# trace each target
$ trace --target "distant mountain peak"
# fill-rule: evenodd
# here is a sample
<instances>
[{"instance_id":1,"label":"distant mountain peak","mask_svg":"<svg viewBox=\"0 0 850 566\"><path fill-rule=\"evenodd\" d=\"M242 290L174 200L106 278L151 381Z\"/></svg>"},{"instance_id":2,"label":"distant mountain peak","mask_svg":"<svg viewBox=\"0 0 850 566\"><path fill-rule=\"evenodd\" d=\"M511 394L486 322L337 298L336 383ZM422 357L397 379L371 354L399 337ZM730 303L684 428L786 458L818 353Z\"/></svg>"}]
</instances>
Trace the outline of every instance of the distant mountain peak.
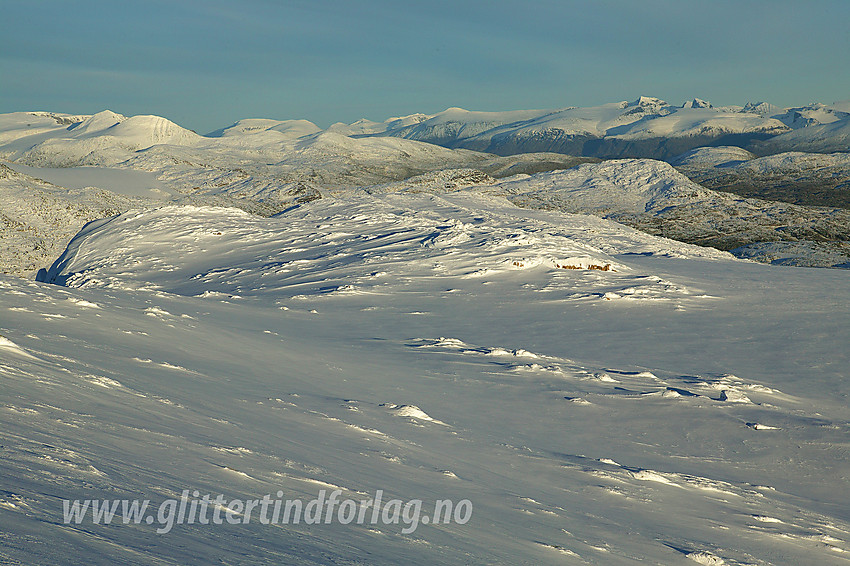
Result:
<instances>
[{"instance_id":1,"label":"distant mountain peak","mask_svg":"<svg viewBox=\"0 0 850 566\"><path fill-rule=\"evenodd\" d=\"M744 107L743 106L742 112L759 114L765 116L774 114L780 111L780 107L767 102L762 101L754 103L748 101Z\"/></svg>"},{"instance_id":2,"label":"distant mountain peak","mask_svg":"<svg viewBox=\"0 0 850 566\"><path fill-rule=\"evenodd\" d=\"M291 120L279 120L263 118L241 119L230 126L209 133L205 137L236 137L246 135L253 135L272 132L276 132L287 138L293 139L319 132L320 128L310 121L301 119Z\"/></svg>"},{"instance_id":3,"label":"distant mountain peak","mask_svg":"<svg viewBox=\"0 0 850 566\"><path fill-rule=\"evenodd\" d=\"M114 126L125 120L125 116L116 113L109 110L104 110L89 117L83 121L69 128L78 134L101 131Z\"/></svg>"},{"instance_id":4,"label":"distant mountain peak","mask_svg":"<svg viewBox=\"0 0 850 566\"><path fill-rule=\"evenodd\" d=\"M418 124L423 122L430 118L431 116L421 113L417 113L409 115L389 118L384 123L389 125L389 127L401 127L407 125ZM460 109L448 109L451 110L462 110Z\"/></svg>"},{"instance_id":5,"label":"distant mountain peak","mask_svg":"<svg viewBox=\"0 0 850 566\"><path fill-rule=\"evenodd\" d=\"M624 106L623 116L634 115L666 114L670 112L670 105L665 101L658 98L645 96L641 96L634 101Z\"/></svg>"},{"instance_id":6,"label":"distant mountain peak","mask_svg":"<svg viewBox=\"0 0 850 566\"><path fill-rule=\"evenodd\" d=\"M713 105L709 102L698 98L694 98L694 99L683 104L682 108L713 108Z\"/></svg>"},{"instance_id":7,"label":"distant mountain peak","mask_svg":"<svg viewBox=\"0 0 850 566\"><path fill-rule=\"evenodd\" d=\"M628 104L627 107L665 107L670 105L667 102L659 98L646 96L638 96L640 97L633 102Z\"/></svg>"}]
</instances>

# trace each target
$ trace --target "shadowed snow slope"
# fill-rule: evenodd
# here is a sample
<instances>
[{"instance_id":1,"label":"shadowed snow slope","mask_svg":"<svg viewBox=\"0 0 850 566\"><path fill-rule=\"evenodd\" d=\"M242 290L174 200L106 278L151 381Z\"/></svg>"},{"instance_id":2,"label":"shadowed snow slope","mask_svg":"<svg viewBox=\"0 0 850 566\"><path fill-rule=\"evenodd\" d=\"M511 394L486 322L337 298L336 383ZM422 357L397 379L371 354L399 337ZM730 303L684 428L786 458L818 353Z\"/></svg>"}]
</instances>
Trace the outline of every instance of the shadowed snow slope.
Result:
<instances>
[{"instance_id":1,"label":"shadowed snow slope","mask_svg":"<svg viewBox=\"0 0 850 566\"><path fill-rule=\"evenodd\" d=\"M709 188L732 192L744 196L783 201L802 205L850 208L850 153L823 154L819 153L789 152L757 158L737 148L700 148L676 158L670 162L695 181ZM741 153L736 158L734 149Z\"/></svg>"},{"instance_id":2,"label":"shadowed snow slope","mask_svg":"<svg viewBox=\"0 0 850 566\"><path fill-rule=\"evenodd\" d=\"M839 151L844 152L850 151L850 114L846 114L843 118L824 124L815 123L803 128L797 129L758 144L754 147L754 151L763 155L785 151L797 151L820 152L826 153Z\"/></svg>"},{"instance_id":3,"label":"shadowed snow slope","mask_svg":"<svg viewBox=\"0 0 850 566\"><path fill-rule=\"evenodd\" d=\"M732 259L728 254L657 238L595 217L519 209L500 198L458 193L363 195L313 201L268 220L225 208L177 207L131 212L87 226L51 270L50 279L67 287L0 277L0 477L0 522L4 536L0 556L5 562L60 563L452 564L845 564L850 547L850 516L834 499L846 483L848 431L847 318L835 305L846 301L850 288L845 272L781 269ZM157 524L63 524L62 499L150 499L155 506L187 489L230 499L315 498L320 490L341 489L342 497L365 501L383 489L383 499L423 499L422 513L431 516L435 499L471 500L475 511L467 524L423 525L405 535L400 524L263 525L257 516L243 525L176 524L168 534L156 534Z\"/></svg>"}]
</instances>

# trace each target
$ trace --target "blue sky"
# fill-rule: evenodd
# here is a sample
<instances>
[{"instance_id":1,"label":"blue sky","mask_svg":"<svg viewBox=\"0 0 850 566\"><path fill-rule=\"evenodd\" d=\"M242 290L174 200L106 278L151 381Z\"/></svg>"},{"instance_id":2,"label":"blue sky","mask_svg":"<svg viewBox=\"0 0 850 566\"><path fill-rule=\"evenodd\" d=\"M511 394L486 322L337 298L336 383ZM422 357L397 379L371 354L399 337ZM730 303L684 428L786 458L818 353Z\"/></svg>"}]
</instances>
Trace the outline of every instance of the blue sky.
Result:
<instances>
[{"instance_id":1,"label":"blue sky","mask_svg":"<svg viewBox=\"0 0 850 566\"><path fill-rule=\"evenodd\" d=\"M847 0L795 1L654 0L538 1L423 0L413 3L393 1L153 0L143 2L104 0L3 0L0 28L0 111L45 110L74 113L93 113L106 108L125 114L158 114L202 134L247 117L306 118L322 126L364 117L376 120L417 112L434 113L454 105L479 111L592 105L651 95L679 104L697 95L720 105L766 100L782 106L850 99L850 74L846 70L850 54L850 4Z\"/></svg>"}]
</instances>

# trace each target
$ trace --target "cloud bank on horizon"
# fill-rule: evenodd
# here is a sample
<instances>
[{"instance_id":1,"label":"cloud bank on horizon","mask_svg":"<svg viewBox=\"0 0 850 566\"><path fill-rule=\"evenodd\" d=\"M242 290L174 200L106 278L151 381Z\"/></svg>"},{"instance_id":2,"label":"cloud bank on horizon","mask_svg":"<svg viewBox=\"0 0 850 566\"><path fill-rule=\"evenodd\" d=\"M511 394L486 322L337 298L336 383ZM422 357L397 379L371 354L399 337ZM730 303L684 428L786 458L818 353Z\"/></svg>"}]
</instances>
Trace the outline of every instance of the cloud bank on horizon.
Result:
<instances>
[{"instance_id":1,"label":"cloud bank on horizon","mask_svg":"<svg viewBox=\"0 0 850 566\"><path fill-rule=\"evenodd\" d=\"M441 0L429 0L411 5L379 0L357 3L244 1L237 5L220 0L171 3L162 1L114 3L98 0L70 3L53 0L34 3L14 0L3 3L0 107L5 111L46 109L75 113L92 113L108 108L125 114L161 114L203 133L244 117L306 118L320 124L442 110L450 106L489 110L591 105L648 94L679 102L698 96L723 104L762 100L788 106L818 100L828 102L850 98L850 77L840 69L850 53L850 39L843 28L850 15L850 4L842 0L823 0L812 6L789 1L713 2L627 1L522 3L515 1L453 3Z\"/></svg>"}]
</instances>

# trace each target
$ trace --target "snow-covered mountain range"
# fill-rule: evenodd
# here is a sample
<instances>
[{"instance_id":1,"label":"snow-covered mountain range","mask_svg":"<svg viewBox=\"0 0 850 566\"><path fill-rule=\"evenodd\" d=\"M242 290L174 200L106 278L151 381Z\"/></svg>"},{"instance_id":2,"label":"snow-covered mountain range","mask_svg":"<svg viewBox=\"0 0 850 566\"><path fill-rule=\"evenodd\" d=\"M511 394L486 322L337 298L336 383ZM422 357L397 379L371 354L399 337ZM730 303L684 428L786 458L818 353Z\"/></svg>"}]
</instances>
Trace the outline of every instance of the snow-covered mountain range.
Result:
<instances>
[{"instance_id":1,"label":"snow-covered mountain range","mask_svg":"<svg viewBox=\"0 0 850 566\"><path fill-rule=\"evenodd\" d=\"M760 158L741 148L726 146L694 149L671 160L680 171L706 186L750 197L745 200L697 187L662 163L636 160L613 166L588 164L572 173L555 173L596 159L546 152L500 156L468 149L452 149L412 138L420 138L454 146L458 140L491 140L557 129L569 136L590 134L626 140L694 139L694 132L719 125L735 135L779 129L811 130L817 121L840 124L847 114L839 104L783 110L764 104L718 109L697 98L680 108L644 96L634 102L551 112L470 113L456 108L434 116L415 115L379 123L362 121L346 126L339 123L324 131L304 120L247 119L203 137L158 116L125 117L108 110L89 117L42 112L0 115L0 155L14 170L4 169L0 189L4 192L2 233L7 234L3 270L26 275L47 264L84 223L105 211L120 212L144 202L155 206L163 200L186 204L229 206L266 216L328 195L361 187L382 186L411 179L407 185L440 192L465 186L486 185L518 175L512 182L489 187L522 205L598 214L656 234L728 250L748 245L748 257L801 265L836 266L847 264L848 225L845 211L834 208L850 206L845 188L850 179L846 154L818 155L796 152ZM647 178L678 189L655 196L654 205L635 211L630 201L642 202ZM753 246L784 241L791 255L769 256L753 253ZM79 191L91 191L93 187L110 192L99 204L79 201ZM26 194L76 203L66 207L29 204ZM764 198L806 205L822 205L830 209L810 209L779 202L763 202ZM52 215L56 230L45 230L46 217ZM541 148L561 152L563 146L542 144ZM618 187L611 193L599 188L605 184ZM24 185L34 188L29 193L18 190Z\"/></svg>"},{"instance_id":2,"label":"snow-covered mountain range","mask_svg":"<svg viewBox=\"0 0 850 566\"><path fill-rule=\"evenodd\" d=\"M752 149L761 154L796 150L809 151L849 151L847 131L850 126L850 103L816 104L794 108L782 109L766 103L748 104L744 106L716 107L698 98L677 107L657 98L642 96L633 101L605 104L600 106L551 110L504 112L472 112L458 108L452 108L434 115L417 114L401 118L393 118L381 123L361 121L350 125L336 124L330 130L355 136L391 136L424 141L452 148L465 148L505 155L528 152L547 151L604 158L637 157L668 159L700 146L733 145Z\"/></svg>"},{"instance_id":3,"label":"snow-covered mountain range","mask_svg":"<svg viewBox=\"0 0 850 566\"><path fill-rule=\"evenodd\" d=\"M101 165L117 156L112 145L135 150L164 142L173 145L214 147L213 138L222 146L257 152L272 150L282 143L324 133L341 135L348 138L389 137L421 141L449 148L474 150L501 155L542 152L605 158L634 157L669 159L696 147L734 145L764 155L792 151L821 152L849 151L850 101L783 108L765 102L719 107L697 98L678 106L653 97L641 96L635 100L610 103L592 107L569 107L560 109L483 112L451 108L433 115L414 114L378 122L363 119L350 124L337 123L325 130L306 120L245 119L201 137L163 118L152 116L125 117L106 110L94 116L74 116L46 112L5 115L0 140L4 155L26 156L30 161L56 165L63 158L66 164L99 161ZM62 136L51 135L62 129ZM74 151L67 146L73 140Z\"/></svg>"},{"instance_id":4,"label":"snow-covered mountain range","mask_svg":"<svg viewBox=\"0 0 850 566\"><path fill-rule=\"evenodd\" d=\"M536 154L502 157L465 150L451 150L427 143L393 138L353 139L334 132L317 132L303 121L285 123L269 120L246 120L211 137L200 136L160 117L150 116L125 117L107 110L89 117L39 112L0 115L0 157L8 162L0 172L0 233L3 239L1 271L30 276L41 267L45 267L87 221L117 213L134 206L161 204L162 199L184 203L235 207L268 217L296 204L320 198L324 192L403 179L435 169L473 166L496 177L569 167L589 159L556 154Z\"/></svg>"},{"instance_id":5,"label":"snow-covered mountain range","mask_svg":"<svg viewBox=\"0 0 850 566\"><path fill-rule=\"evenodd\" d=\"M475 113L460 110L320 128L305 120L246 119L204 137L157 116L127 117L107 111L87 117L36 111L0 115L0 387L0 562L14 564L648 564L772 565L849 563L850 519L836 494L845 492L850 425L846 304L850 286L845 269L794 269L765 264L850 268L850 212L841 200L850 171L847 155L794 152L758 157L755 143L841 126L849 109L839 105L781 109L764 104L718 109L697 98L679 108L644 96L636 102L551 112ZM307 501L332 493L352 502L368 502L389 518L395 501L420 500L429 519L436 500L469 501L470 520L436 524L395 520L264 523L246 504L266 496ZM163 517L65 520L63 500L176 502L184 494L197 505L202 494L229 500L213 508L238 521L222 524L180 521L162 533ZM670 162L633 157L602 161L587 155L592 147L618 152L671 152ZM734 140L748 146L687 147ZM547 151L503 155L528 147Z\"/></svg>"},{"instance_id":6,"label":"snow-covered mountain range","mask_svg":"<svg viewBox=\"0 0 850 566\"><path fill-rule=\"evenodd\" d=\"M186 187L207 192L241 194L249 186L257 193L265 181L278 187L289 182L314 183L327 188L362 186L407 178L430 170L473 165L485 172L501 176L550 168L565 168L587 160L553 153L503 157L466 150L451 150L432 144L390 137L354 138L330 130L321 132L307 121L244 120L209 137L199 136L163 118L152 116L123 117L108 110L92 116L80 117L47 113L15 113L0 116L0 158L27 165L52 168L91 166L128 168L156 172L160 180L175 191L186 192ZM68 127L67 121L79 120Z\"/></svg>"}]
</instances>

